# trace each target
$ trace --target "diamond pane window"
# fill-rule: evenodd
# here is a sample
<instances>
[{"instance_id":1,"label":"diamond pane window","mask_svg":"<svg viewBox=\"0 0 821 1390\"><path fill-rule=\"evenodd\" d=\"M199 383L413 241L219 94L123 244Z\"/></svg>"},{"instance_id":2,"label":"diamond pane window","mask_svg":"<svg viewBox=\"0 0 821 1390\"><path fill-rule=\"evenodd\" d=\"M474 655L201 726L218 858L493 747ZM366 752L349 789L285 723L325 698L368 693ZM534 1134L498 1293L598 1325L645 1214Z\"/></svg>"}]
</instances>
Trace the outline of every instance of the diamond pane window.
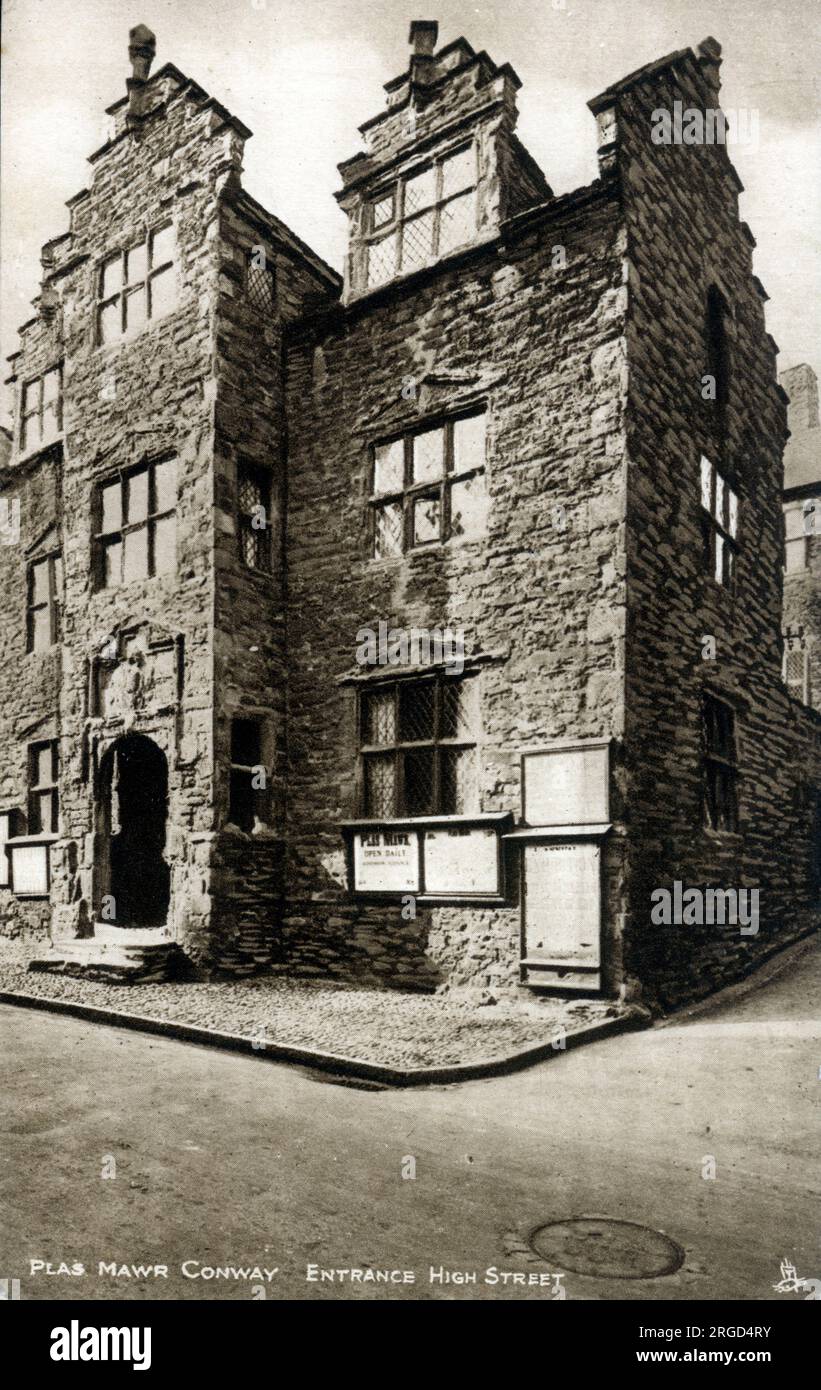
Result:
<instances>
[{"instance_id":1,"label":"diamond pane window","mask_svg":"<svg viewBox=\"0 0 821 1390\"><path fill-rule=\"evenodd\" d=\"M446 256L464 246L475 237L477 228L477 189L478 171L476 149L472 144L434 162L428 167L400 177L394 189L372 200L366 214L366 254L364 271L358 272L360 289L373 289L400 273L411 273L429 264L435 255ZM383 229L398 223L398 230L386 238Z\"/></svg>"},{"instance_id":2,"label":"diamond pane window","mask_svg":"<svg viewBox=\"0 0 821 1390\"><path fill-rule=\"evenodd\" d=\"M388 689L367 693L363 700L363 741L370 745L393 745L396 740L396 708L394 686Z\"/></svg>"},{"instance_id":3,"label":"diamond pane window","mask_svg":"<svg viewBox=\"0 0 821 1390\"><path fill-rule=\"evenodd\" d=\"M239 554L245 566L258 571L271 572L271 488L270 477L266 471L250 464L240 463L237 473L237 495Z\"/></svg>"},{"instance_id":4,"label":"diamond pane window","mask_svg":"<svg viewBox=\"0 0 821 1390\"><path fill-rule=\"evenodd\" d=\"M374 539L374 558L383 559L399 556L403 553L403 510L401 502L394 502L375 508L374 521L375 530Z\"/></svg>"},{"instance_id":5,"label":"diamond pane window","mask_svg":"<svg viewBox=\"0 0 821 1390\"><path fill-rule=\"evenodd\" d=\"M269 314L273 312L275 303L275 289L273 269L268 266L267 262L259 263L260 257L258 252L253 252L248 260L246 282L248 303L255 309L264 314Z\"/></svg>"},{"instance_id":6,"label":"diamond pane window","mask_svg":"<svg viewBox=\"0 0 821 1390\"><path fill-rule=\"evenodd\" d=\"M436 178L434 167L431 167L407 179L405 183L405 193L404 214L406 218L414 213L430 207L435 200Z\"/></svg>"},{"instance_id":7,"label":"diamond pane window","mask_svg":"<svg viewBox=\"0 0 821 1390\"><path fill-rule=\"evenodd\" d=\"M426 682L415 682L399 686L399 730L400 742L406 743L432 740L434 733L435 714L434 705L436 688L433 681Z\"/></svg>"},{"instance_id":8,"label":"diamond pane window","mask_svg":"<svg viewBox=\"0 0 821 1390\"><path fill-rule=\"evenodd\" d=\"M388 224L393 220L394 212L394 193L391 194L372 203L372 227L375 230Z\"/></svg>"},{"instance_id":9,"label":"diamond pane window","mask_svg":"<svg viewBox=\"0 0 821 1390\"><path fill-rule=\"evenodd\" d=\"M402 271L407 272L424 265L431 257L433 253L434 213L429 211L404 223L402 233Z\"/></svg>"},{"instance_id":10,"label":"diamond pane window","mask_svg":"<svg viewBox=\"0 0 821 1390\"><path fill-rule=\"evenodd\" d=\"M471 241L476 232L476 211L475 196L473 191L452 200L441 208L439 238L439 255L445 255Z\"/></svg>"},{"instance_id":11,"label":"diamond pane window","mask_svg":"<svg viewBox=\"0 0 821 1390\"><path fill-rule=\"evenodd\" d=\"M476 750L477 688L474 683L439 674L427 678L402 680L361 695L361 735L363 754L364 810L368 816L394 817L434 814L469 814L476 809L477 764Z\"/></svg>"},{"instance_id":12,"label":"diamond pane window","mask_svg":"<svg viewBox=\"0 0 821 1390\"><path fill-rule=\"evenodd\" d=\"M803 644L799 645L794 641L785 649L783 663L783 677L789 693L804 703L810 703L809 676L809 652Z\"/></svg>"},{"instance_id":13,"label":"diamond pane window","mask_svg":"<svg viewBox=\"0 0 821 1390\"><path fill-rule=\"evenodd\" d=\"M444 748L442 752L442 809L445 814L465 814L470 808L470 801L475 778L474 767L476 751L472 748Z\"/></svg>"},{"instance_id":14,"label":"diamond pane window","mask_svg":"<svg viewBox=\"0 0 821 1390\"><path fill-rule=\"evenodd\" d=\"M383 756L368 756L365 760L365 813L370 816L389 818L395 814L395 800L396 774L394 757L390 754Z\"/></svg>"},{"instance_id":15,"label":"diamond pane window","mask_svg":"<svg viewBox=\"0 0 821 1390\"><path fill-rule=\"evenodd\" d=\"M396 275L396 233L393 233L371 244L368 249L367 273L369 287L381 285Z\"/></svg>"}]
</instances>

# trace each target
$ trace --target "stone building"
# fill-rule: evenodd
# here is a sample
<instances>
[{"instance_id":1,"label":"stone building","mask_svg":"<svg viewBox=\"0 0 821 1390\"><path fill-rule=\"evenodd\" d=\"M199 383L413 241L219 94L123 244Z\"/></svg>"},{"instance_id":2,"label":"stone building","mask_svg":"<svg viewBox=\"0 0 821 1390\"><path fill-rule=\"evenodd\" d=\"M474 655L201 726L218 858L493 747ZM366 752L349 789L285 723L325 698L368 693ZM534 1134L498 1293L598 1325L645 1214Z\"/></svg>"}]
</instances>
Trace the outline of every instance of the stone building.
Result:
<instances>
[{"instance_id":1,"label":"stone building","mask_svg":"<svg viewBox=\"0 0 821 1390\"><path fill-rule=\"evenodd\" d=\"M144 978L175 967L246 974L269 966L389 985L641 993L668 1005L734 978L817 922L821 717L789 696L782 680L782 463L787 410L752 262L753 236L738 214L739 181L724 145L655 144L654 111L718 106L720 46L711 38L635 72L589 103L599 131L598 178L558 197L515 133L517 75L461 38L438 49L436 23L413 22L409 69L386 85L386 108L362 125L363 150L339 167L350 236L343 280L240 185L246 126L171 63L150 74L155 38L142 26L130 33L128 93L110 107L111 138L91 156L91 184L69 201L70 229L43 247L43 285L12 361L16 405L13 453L1 474L1 929L44 936L44 965ZM654 894L684 886L721 897L721 914L662 926L653 919ZM733 920L732 897L758 890L760 921Z\"/></svg>"},{"instance_id":2,"label":"stone building","mask_svg":"<svg viewBox=\"0 0 821 1390\"><path fill-rule=\"evenodd\" d=\"M810 366L803 364L781 374L780 381L789 399L788 416L789 437L784 454L784 489L783 500L785 535L784 641L784 679L792 695L821 712L821 510L821 434L817 376Z\"/></svg>"}]
</instances>

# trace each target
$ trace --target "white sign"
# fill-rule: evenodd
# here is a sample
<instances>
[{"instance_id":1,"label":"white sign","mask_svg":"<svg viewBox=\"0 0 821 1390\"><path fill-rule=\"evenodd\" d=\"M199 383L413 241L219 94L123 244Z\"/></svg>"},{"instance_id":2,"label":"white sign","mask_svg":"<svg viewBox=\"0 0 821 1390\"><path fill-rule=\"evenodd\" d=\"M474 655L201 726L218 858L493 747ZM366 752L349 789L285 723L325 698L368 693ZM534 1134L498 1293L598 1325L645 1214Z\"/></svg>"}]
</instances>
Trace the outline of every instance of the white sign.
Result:
<instances>
[{"instance_id":1,"label":"white sign","mask_svg":"<svg viewBox=\"0 0 821 1390\"><path fill-rule=\"evenodd\" d=\"M587 825L608 821L608 746L601 746L560 749L525 755L524 760L524 810L527 822L530 826L573 825Z\"/></svg>"},{"instance_id":2,"label":"white sign","mask_svg":"<svg viewBox=\"0 0 821 1390\"><path fill-rule=\"evenodd\" d=\"M600 850L598 843L585 842L528 844L525 850L525 950L527 959L542 959L547 963L596 967L600 962L601 897Z\"/></svg>"},{"instance_id":3,"label":"white sign","mask_svg":"<svg viewBox=\"0 0 821 1390\"><path fill-rule=\"evenodd\" d=\"M355 833L353 842L354 856L354 886L357 891L419 892L419 834L409 830L375 830Z\"/></svg>"},{"instance_id":4,"label":"white sign","mask_svg":"<svg viewBox=\"0 0 821 1390\"><path fill-rule=\"evenodd\" d=\"M498 849L498 838L495 830L486 828L442 828L426 831L424 840L425 893L446 896L468 895L481 896L492 896L499 894Z\"/></svg>"},{"instance_id":5,"label":"white sign","mask_svg":"<svg viewBox=\"0 0 821 1390\"><path fill-rule=\"evenodd\" d=\"M13 890L16 895L29 896L48 896L48 847L44 845L11 845L10 849L12 858L12 874Z\"/></svg>"}]
</instances>

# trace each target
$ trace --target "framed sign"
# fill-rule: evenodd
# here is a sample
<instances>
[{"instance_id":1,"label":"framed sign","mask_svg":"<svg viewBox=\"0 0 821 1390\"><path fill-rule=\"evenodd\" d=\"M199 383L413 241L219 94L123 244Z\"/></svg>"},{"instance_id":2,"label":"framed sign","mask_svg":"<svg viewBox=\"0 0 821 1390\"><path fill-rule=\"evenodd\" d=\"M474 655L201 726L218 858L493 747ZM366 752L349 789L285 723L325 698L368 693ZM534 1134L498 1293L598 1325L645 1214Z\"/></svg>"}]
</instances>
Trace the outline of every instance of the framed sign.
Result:
<instances>
[{"instance_id":1,"label":"framed sign","mask_svg":"<svg viewBox=\"0 0 821 1390\"><path fill-rule=\"evenodd\" d=\"M11 866L11 887L15 895L27 897L49 897L49 845L41 843L12 843L8 847Z\"/></svg>"},{"instance_id":2,"label":"framed sign","mask_svg":"<svg viewBox=\"0 0 821 1390\"><path fill-rule=\"evenodd\" d=\"M420 833L407 829L379 829L375 828L355 833L353 837L353 883L356 891L381 893L392 892L418 893L420 889Z\"/></svg>"},{"instance_id":3,"label":"framed sign","mask_svg":"<svg viewBox=\"0 0 821 1390\"><path fill-rule=\"evenodd\" d=\"M424 833L424 892L433 896L475 896L484 897L497 895L500 890L499 838L494 828L438 827Z\"/></svg>"},{"instance_id":4,"label":"framed sign","mask_svg":"<svg viewBox=\"0 0 821 1390\"><path fill-rule=\"evenodd\" d=\"M524 848L523 941L525 963L598 970L600 963L601 910L601 845L594 841L542 842L529 844Z\"/></svg>"},{"instance_id":5,"label":"framed sign","mask_svg":"<svg viewBox=\"0 0 821 1390\"><path fill-rule=\"evenodd\" d=\"M609 816L609 743L605 741L562 746L523 755L523 811L526 822L532 826L550 826L585 825L608 822Z\"/></svg>"},{"instance_id":6,"label":"framed sign","mask_svg":"<svg viewBox=\"0 0 821 1390\"><path fill-rule=\"evenodd\" d=\"M344 822L342 828L347 847L348 879L352 893L386 897L412 893L422 901L500 904L506 902L504 836L514 822L510 812L494 812L475 817L445 816L415 818L379 823L363 821Z\"/></svg>"}]
</instances>

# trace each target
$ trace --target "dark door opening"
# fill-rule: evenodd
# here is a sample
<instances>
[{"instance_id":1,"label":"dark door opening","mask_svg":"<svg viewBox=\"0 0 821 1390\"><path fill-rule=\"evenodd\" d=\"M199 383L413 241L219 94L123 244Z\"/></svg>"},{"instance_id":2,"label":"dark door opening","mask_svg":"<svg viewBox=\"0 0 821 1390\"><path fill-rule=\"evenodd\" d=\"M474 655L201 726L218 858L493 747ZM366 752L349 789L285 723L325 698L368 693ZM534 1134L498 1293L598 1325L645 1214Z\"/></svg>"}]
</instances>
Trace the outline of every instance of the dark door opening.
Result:
<instances>
[{"instance_id":1,"label":"dark door opening","mask_svg":"<svg viewBox=\"0 0 821 1390\"><path fill-rule=\"evenodd\" d=\"M158 746L145 736L133 734L119 739L111 751L110 779L108 783L109 867L109 893L113 901L113 923L119 926L152 927L165 925L170 897L170 870L164 859L167 814L168 778L166 758Z\"/></svg>"}]
</instances>

